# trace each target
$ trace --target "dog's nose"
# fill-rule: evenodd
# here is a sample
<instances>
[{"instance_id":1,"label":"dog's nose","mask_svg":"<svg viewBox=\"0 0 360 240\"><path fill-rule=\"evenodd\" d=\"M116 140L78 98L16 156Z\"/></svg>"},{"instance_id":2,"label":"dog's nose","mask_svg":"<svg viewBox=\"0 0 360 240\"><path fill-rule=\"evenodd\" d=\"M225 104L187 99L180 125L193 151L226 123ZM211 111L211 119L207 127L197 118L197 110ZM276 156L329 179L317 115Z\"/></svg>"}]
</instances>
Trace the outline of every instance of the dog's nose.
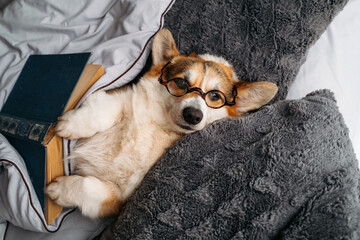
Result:
<instances>
[{"instance_id":1,"label":"dog's nose","mask_svg":"<svg viewBox=\"0 0 360 240\"><path fill-rule=\"evenodd\" d=\"M195 108L191 107L188 107L183 110L183 117L186 122L190 124L195 125L201 122L203 115L202 111L199 110Z\"/></svg>"}]
</instances>

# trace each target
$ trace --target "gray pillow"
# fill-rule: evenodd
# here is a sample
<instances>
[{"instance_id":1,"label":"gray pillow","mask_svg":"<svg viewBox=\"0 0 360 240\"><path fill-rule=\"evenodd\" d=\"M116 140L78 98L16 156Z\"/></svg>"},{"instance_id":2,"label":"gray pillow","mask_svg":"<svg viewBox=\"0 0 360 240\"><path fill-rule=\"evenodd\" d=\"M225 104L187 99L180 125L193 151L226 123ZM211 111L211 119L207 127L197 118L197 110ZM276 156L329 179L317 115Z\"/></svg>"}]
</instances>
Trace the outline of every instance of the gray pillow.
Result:
<instances>
[{"instance_id":1,"label":"gray pillow","mask_svg":"<svg viewBox=\"0 0 360 240\"><path fill-rule=\"evenodd\" d=\"M141 185L123 208L113 229L114 239L227 239L235 238L246 239L269 239L273 238L292 239L360 239L359 173L356 160L344 121L338 110L333 94L327 90L312 93L300 100L282 101L263 108L256 112L240 118L230 118L216 122L199 132L189 135L167 151L145 178Z\"/></svg>"},{"instance_id":2,"label":"gray pillow","mask_svg":"<svg viewBox=\"0 0 360 240\"><path fill-rule=\"evenodd\" d=\"M326 0L274 0L270 1L256 0L247 1L243 0L177 0L165 17L165 27L170 29L179 48L184 54L194 51L201 54L207 52L223 56L232 63L239 77L245 81L270 81L279 85L279 91L273 102L286 97L290 83L294 80L310 46L317 40L337 13L342 10L347 0L330 1Z\"/></svg>"}]
</instances>

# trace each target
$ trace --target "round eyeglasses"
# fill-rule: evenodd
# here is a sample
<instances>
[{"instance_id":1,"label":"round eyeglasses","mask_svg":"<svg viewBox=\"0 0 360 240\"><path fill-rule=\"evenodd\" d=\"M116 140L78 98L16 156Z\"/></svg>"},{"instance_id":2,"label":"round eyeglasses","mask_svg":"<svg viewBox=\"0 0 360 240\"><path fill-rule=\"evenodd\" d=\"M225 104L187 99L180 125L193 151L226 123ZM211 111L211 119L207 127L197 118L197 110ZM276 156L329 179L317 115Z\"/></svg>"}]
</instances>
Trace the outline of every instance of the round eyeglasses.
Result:
<instances>
[{"instance_id":1,"label":"round eyeglasses","mask_svg":"<svg viewBox=\"0 0 360 240\"><path fill-rule=\"evenodd\" d=\"M163 70L172 62L168 62L161 70L161 73L159 79L159 83L165 86L170 94L176 97L180 97L186 94L194 91L198 92L203 99L204 99L207 106L215 109L220 108L226 105L232 106L235 105L235 101L237 94L236 86L234 88L234 97L232 102L228 102L224 93L218 90L212 90L204 93L201 88L196 87L190 88L189 83L185 79L181 78L173 78L168 81L164 81L162 78L163 74Z\"/></svg>"}]
</instances>

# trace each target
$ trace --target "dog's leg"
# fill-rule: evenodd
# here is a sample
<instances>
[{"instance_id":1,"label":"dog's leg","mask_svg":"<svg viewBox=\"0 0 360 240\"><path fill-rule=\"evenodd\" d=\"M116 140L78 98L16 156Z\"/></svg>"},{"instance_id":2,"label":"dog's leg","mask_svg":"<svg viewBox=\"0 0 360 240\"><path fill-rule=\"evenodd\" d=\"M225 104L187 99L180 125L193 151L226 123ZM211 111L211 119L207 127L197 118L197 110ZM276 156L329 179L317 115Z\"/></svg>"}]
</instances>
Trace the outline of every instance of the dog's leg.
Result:
<instances>
[{"instance_id":1,"label":"dog's leg","mask_svg":"<svg viewBox=\"0 0 360 240\"><path fill-rule=\"evenodd\" d=\"M66 176L57 178L45 188L46 194L57 204L64 207L79 207L83 215L92 218L102 217L118 213L120 206L122 202L117 195L117 188L115 184L111 182L99 180L98 178L90 176L83 177L83 176L74 175L72 176Z\"/></svg>"},{"instance_id":2,"label":"dog's leg","mask_svg":"<svg viewBox=\"0 0 360 240\"><path fill-rule=\"evenodd\" d=\"M104 91L100 91L94 93L88 97L86 101L83 103L79 109L73 110L66 113L63 116L59 117L55 130L58 135L65 138L72 139L76 139L90 137L98 132L106 130L113 126L117 118L120 114L122 109L121 102L119 103L118 95L108 93Z\"/></svg>"}]
</instances>

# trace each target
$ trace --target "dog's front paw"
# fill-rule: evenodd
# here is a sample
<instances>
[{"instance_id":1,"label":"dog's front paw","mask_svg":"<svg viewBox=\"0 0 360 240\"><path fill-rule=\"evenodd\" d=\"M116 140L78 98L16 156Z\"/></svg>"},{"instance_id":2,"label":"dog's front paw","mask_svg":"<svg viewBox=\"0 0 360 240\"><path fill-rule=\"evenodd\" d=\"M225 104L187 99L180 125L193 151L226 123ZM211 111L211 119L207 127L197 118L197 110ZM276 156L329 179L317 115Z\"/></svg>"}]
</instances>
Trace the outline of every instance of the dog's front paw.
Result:
<instances>
[{"instance_id":1,"label":"dog's front paw","mask_svg":"<svg viewBox=\"0 0 360 240\"><path fill-rule=\"evenodd\" d=\"M62 177L57 178L46 187L45 187L44 191L49 197L52 200L57 204L64 207L70 207L75 206L75 203L69 199L68 188L67 190L66 183L66 176Z\"/></svg>"},{"instance_id":2,"label":"dog's front paw","mask_svg":"<svg viewBox=\"0 0 360 240\"><path fill-rule=\"evenodd\" d=\"M55 131L58 136L69 139L76 139L80 138L77 133L78 130L75 121L72 121L72 115L75 113L72 111L70 111L58 118L58 121L55 128Z\"/></svg>"}]
</instances>

